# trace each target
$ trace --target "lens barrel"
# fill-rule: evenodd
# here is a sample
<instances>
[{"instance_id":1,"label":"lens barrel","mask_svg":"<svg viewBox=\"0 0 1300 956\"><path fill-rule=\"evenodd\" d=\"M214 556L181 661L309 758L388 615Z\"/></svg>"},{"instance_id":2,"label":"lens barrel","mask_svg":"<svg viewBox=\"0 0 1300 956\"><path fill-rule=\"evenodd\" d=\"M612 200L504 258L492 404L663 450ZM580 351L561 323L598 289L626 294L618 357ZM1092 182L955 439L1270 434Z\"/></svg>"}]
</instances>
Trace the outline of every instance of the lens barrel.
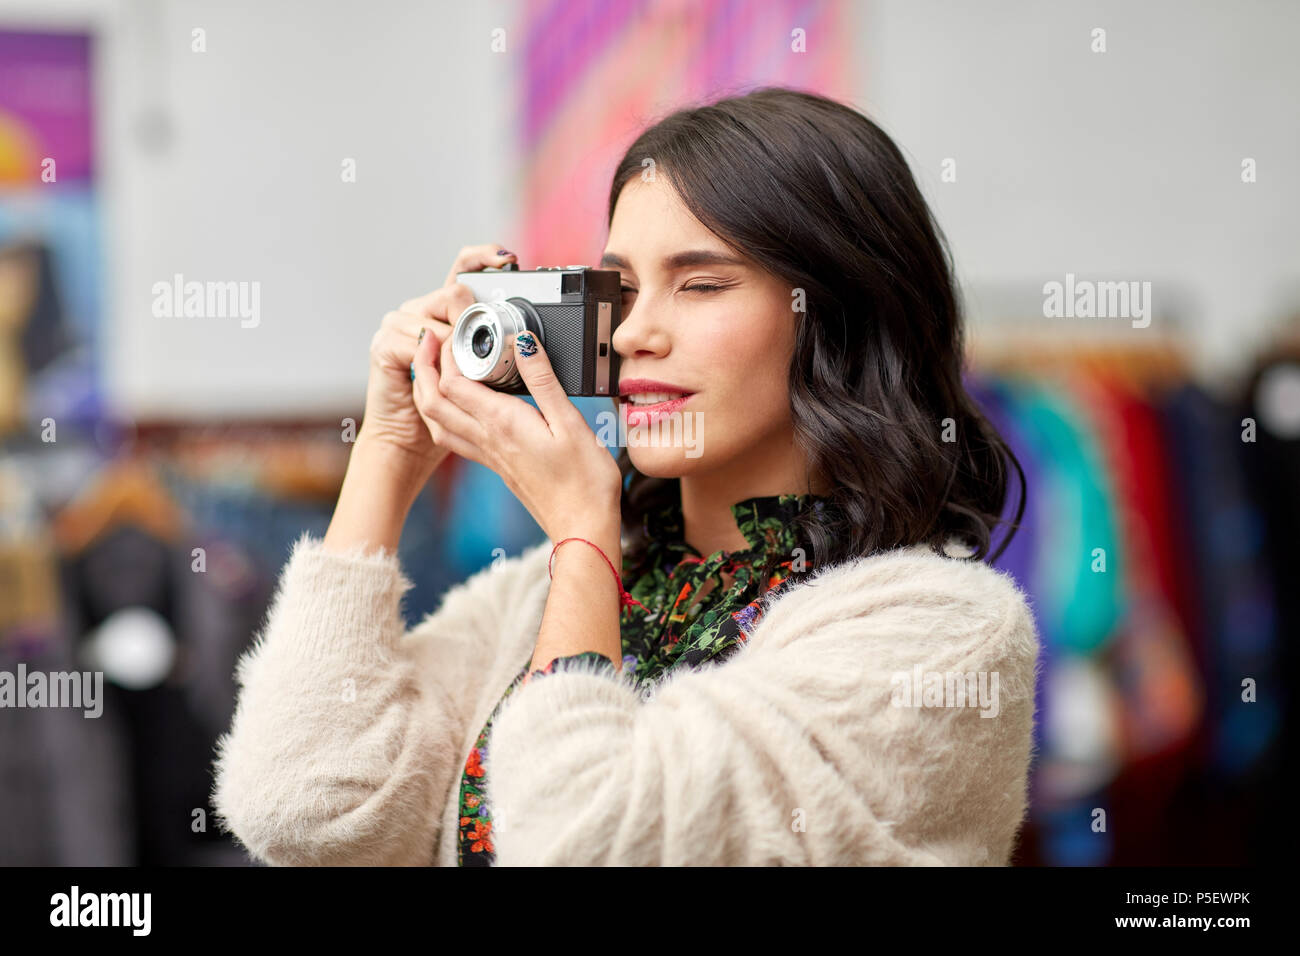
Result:
<instances>
[{"instance_id":1,"label":"lens barrel","mask_svg":"<svg viewBox=\"0 0 1300 956\"><path fill-rule=\"evenodd\" d=\"M454 325L452 335L452 353L458 367L465 377L482 382L498 389L510 388L520 382L514 355L515 337L525 331L532 331L545 346L545 338L539 315L530 301L520 297L488 302L476 302L463 311Z\"/></svg>"}]
</instances>

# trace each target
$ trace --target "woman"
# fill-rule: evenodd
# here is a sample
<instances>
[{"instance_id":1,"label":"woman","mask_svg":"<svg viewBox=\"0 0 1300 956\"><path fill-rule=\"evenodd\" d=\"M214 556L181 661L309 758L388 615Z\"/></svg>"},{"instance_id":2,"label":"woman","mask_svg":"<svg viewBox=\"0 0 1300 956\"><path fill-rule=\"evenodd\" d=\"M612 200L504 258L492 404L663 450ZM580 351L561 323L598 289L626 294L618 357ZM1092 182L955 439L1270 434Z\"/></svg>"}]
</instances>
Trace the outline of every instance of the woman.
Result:
<instances>
[{"instance_id":1,"label":"woman","mask_svg":"<svg viewBox=\"0 0 1300 956\"><path fill-rule=\"evenodd\" d=\"M1010 454L965 393L960 378L962 332L950 266L936 227L898 149L879 128L849 108L810 94L771 88L668 116L629 148L612 181L604 266L622 273L624 318L611 343L621 357L619 408L633 428L670 410L695 416L697 446L627 442L616 462L564 394L538 341L519 335L517 364L537 407L461 376L450 356L449 325L474 299L455 273L514 261L495 245L463 249L442 288L389 314L374 339L366 412L326 537L296 542L261 636L239 665L240 697L231 730L220 742L215 800L221 822L259 858L277 864L1007 864L1025 810L1038 639L1022 594L986 562L1006 496ZM395 553L411 500L449 452L492 467L535 518L549 539L452 587L435 613L404 634L399 603L410 586Z\"/></svg>"}]
</instances>

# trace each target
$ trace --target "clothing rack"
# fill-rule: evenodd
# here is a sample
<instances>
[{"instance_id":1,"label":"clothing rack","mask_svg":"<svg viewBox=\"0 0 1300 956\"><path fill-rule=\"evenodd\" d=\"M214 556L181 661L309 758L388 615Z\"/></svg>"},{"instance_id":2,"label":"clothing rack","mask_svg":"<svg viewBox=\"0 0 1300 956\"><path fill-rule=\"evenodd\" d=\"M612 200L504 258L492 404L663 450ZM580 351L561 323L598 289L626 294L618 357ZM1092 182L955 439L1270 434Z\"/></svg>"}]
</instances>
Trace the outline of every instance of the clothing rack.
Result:
<instances>
[{"instance_id":1,"label":"clothing rack","mask_svg":"<svg viewBox=\"0 0 1300 956\"><path fill-rule=\"evenodd\" d=\"M1158 333L1143 339L1106 342L1064 341L1044 336L1009 337L992 340L976 340L968 350L969 367L979 374L1038 378L1042 379L1078 374L1113 376L1136 387L1168 387L1194 378L1192 364L1180 340L1168 333Z\"/></svg>"},{"instance_id":2,"label":"clothing rack","mask_svg":"<svg viewBox=\"0 0 1300 956\"><path fill-rule=\"evenodd\" d=\"M1250 396L1239 388L1213 393L1198 381L1177 333L1153 328L1099 342L1037 329L1018 334L1014 321L972 341L968 354L968 385L1027 469L1030 502L1022 530L997 564L1020 582L1040 618L1045 654L1031 816L1018 862L1076 865L1199 862L1185 834L1168 821L1169 806L1224 821L1258 820L1251 783L1270 768L1281 732L1276 710L1244 709L1223 684L1225 673L1278 673L1280 634L1267 617L1238 620L1234 608L1280 609L1288 594L1270 587L1276 560L1257 533L1227 540L1213 528L1248 517L1257 531L1281 525L1280 501L1249 474L1254 448L1241 443L1240 419L1251 413ZM1130 824L1098 835L1089 830L1086 816L1097 806L1117 812ZM1105 543L1109 575L1086 565L1098 543ZM1060 706L1077 697L1072 728L1063 732ZM1243 834L1235 846L1258 846L1267 836ZM1186 809L1194 791L1200 810Z\"/></svg>"}]
</instances>

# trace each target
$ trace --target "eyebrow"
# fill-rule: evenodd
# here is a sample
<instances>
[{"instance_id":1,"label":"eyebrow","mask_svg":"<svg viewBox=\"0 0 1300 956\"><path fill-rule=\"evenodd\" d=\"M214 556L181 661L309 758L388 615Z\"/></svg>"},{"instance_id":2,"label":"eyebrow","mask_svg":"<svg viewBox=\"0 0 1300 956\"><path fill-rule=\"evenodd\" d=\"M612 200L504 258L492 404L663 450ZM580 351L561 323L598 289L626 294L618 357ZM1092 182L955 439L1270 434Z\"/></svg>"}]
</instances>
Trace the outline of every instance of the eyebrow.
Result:
<instances>
[{"instance_id":1,"label":"eyebrow","mask_svg":"<svg viewBox=\"0 0 1300 956\"><path fill-rule=\"evenodd\" d=\"M662 261L662 267L666 272L691 267L707 265L719 265L742 266L748 265L743 260L727 254L709 250L690 250L666 256ZM611 268L629 272L634 271L628 261L617 253L606 252L600 262L601 268Z\"/></svg>"}]
</instances>

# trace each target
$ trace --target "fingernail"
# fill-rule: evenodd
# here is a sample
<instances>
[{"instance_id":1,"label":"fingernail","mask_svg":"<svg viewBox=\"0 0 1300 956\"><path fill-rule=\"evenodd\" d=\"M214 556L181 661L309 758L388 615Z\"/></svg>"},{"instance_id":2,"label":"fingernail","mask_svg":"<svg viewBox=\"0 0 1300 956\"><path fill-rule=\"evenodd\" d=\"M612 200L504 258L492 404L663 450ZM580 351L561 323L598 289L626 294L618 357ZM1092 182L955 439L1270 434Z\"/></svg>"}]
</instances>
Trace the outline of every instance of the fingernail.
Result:
<instances>
[{"instance_id":1,"label":"fingernail","mask_svg":"<svg viewBox=\"0 0 1300 956\"><path fill-rule=\"evenodd\" d=\"M411 382L415 380L414 364L412 361L410 364L410 374Z\"/></svg>"},{"instance_id":2,"label":"fingernail","mask_svg":"<svg viewBox=\"0 0 1300 956\"><path fill-rule=\"evenodd\" d=\"M537 343L532 333L528 332L521 332L516 339L516 346L521 356L526 357L530 357L537 352Z\"/></svg>"},{"instance_id":3,"label":"fingernail","mask_svg":"<svg viewBox=\"0 0 1300 956\"><path fill-rule=\"evenodd\" d=\"M421 328L421 329L417 338L417 346L422 343L422 341L427 331L427 328Z\"/></svg>"},{"instance_id":4,"label":"fingernail","mask_svg":"<svg viewBox=\"0 0 1300 956\"><path fill-rule=\"evenodd\" d=\"M512 252L504 249L500 249L496 252L498 256L511 256L516 255Z\"/></svg>"}]
</instances>

